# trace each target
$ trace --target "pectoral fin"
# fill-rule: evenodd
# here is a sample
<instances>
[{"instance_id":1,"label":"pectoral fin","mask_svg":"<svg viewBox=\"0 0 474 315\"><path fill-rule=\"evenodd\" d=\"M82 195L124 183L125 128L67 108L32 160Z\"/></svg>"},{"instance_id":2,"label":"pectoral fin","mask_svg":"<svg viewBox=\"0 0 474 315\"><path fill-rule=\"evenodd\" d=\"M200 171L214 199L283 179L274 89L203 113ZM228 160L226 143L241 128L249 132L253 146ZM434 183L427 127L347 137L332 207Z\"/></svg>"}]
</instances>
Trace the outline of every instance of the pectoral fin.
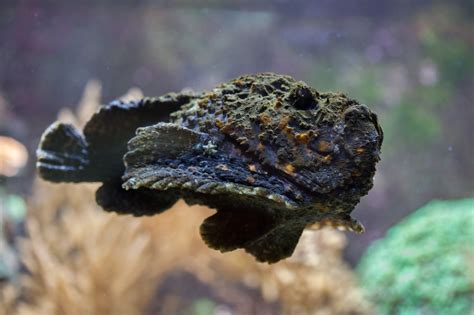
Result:
<instances>
[{"instance_id":1,"label":"pectoral fin","mask_svg":"<svg viewBox=\"0 0 474 315\"><path fill-rule=\"evenodd\" d=\"M155 125L137 129L136 136L128 142L128 152L125 154L124 159L126 166L132 168L159 161L160 159L176 157L184 153L191 152L194 146L205 134L200 133L187 128L170 123L159 123Z\"/></svg>"},{"instance_id":2,"label":"pectoral fin","mask_svg":"<svg viewBox=\"0 0 474 315\"><path fill-rule=\"evenodd\" d=\"M276 224L276 220L268 214L262 212L236 209L234 210L219 211L215 214L205 220L200 227L201 236L205 243L211 248L225 252L234 250L238 248L242 248L247 244L257 239L272 229Z\"/></svg>"},{"instance_id":3,"label":"pectoral fin","mask_svg":"<svg viewBox=\"0 0 474 315\"><path fill-rule=\"evenodd\" d=\"M295 248L305 227L304 223L297 221L289 221L281 224L276 227L256 240L245 246L246 251L254 256L258 261L262 262L275 263L282 259L289 257L293 254Z\"/></svg>"}]
</instances>

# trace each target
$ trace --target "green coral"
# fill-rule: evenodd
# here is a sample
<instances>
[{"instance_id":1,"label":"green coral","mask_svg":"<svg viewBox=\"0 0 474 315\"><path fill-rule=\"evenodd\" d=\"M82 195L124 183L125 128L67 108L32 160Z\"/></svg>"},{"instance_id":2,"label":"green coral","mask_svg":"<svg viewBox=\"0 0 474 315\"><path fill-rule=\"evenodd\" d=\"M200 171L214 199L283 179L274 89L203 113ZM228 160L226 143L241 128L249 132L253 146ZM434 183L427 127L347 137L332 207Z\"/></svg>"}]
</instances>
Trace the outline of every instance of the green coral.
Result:
<instances>
[{"instance_id":1,"label":"green coral","mask_svg":"<svg viewBox=\"0 0 474 315\"><path fill-rule=\"evenodd\" d=\"M461 315L470 314L474 309L474 282L473 278L474 242L474 199L465 199L449 201L433 201L420 209L390 230L385 238L377 242L370 247L362 259L358 267L358 271L362 285L371 299L378 307L379 314L426 314Z\"/></svg>"}]
</instances>

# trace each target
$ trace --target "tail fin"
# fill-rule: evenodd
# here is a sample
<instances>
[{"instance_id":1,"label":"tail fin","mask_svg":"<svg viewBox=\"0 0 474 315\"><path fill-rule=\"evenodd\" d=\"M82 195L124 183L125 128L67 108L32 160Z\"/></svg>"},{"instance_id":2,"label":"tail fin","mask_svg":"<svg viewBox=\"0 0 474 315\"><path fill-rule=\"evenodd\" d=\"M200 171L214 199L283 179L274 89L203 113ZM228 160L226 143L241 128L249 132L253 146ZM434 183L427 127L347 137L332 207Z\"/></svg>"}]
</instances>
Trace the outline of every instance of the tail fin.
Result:
<instances>
[{"instance_id":1,"label":"tail fin","mask_svg":"<svg viewBox=\"0 0 474 315\"><path fill-rule=\"evenodd\" d=\"M86 170L89 164L87 144L83 137L72 125L57 122L48 127L42 136L40 144L37 153L37 167L39 174L43 179L54 182L70 182L89 181Z\"/></svg>"}]
</instances>

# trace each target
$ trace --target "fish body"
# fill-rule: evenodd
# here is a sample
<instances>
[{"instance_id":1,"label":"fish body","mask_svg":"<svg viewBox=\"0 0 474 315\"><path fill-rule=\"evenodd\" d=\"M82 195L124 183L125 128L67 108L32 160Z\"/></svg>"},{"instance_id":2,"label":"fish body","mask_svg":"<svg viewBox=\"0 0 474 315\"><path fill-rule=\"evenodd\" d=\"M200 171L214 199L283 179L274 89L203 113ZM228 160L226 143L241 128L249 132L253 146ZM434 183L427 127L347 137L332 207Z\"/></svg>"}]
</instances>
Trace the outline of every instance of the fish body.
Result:
<instances>
[{"instance_id":1,"label":"fish body","mask_svg":"<svg viewBox=\"0 0 474 315\"><path fill-rule=\"evenodd\" d=\"M55 123L44 132L38 151L38 168L40 176L48 180L73 182L92 181L104 182L96 194L97 201L105 210L136 215L151 215L166 210L180 198L191 204L203 204L217 210L216 214L206 219L200 227L201 236L208 246L224 252L242 248L256 257L258 261L275 262L291 255L305 227L329 225L358 232L363 232L362 226L350 216L351 211L372 186L375 166L379 159L383 133L375 114L366 107L340 93L321 93L304 83L287 76L270 73L261 74L242 76L202 93L174 93L130 103L114 102L101 108L86 125L82 134L70 125Z\"/></svg>"}]
</instances>

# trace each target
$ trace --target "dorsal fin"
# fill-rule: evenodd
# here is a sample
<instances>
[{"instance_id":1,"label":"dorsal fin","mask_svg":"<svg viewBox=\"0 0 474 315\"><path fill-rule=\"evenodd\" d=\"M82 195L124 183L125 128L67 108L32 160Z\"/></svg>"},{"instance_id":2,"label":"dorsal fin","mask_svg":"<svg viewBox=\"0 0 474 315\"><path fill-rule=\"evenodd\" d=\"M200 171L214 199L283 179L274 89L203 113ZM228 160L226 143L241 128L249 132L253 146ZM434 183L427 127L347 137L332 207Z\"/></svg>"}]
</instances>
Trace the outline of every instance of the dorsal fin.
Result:
<instances>
[{"instance_id":1,"label":"dorsal fin","mask_svg":"<svg viewBox=\"0 0 474 315\"><path fill-rule=\"evenodd\" d=\"M84 136L92 151L99 151L103 150L108 151L102 146L107 145L111 148L117 144L122 144L125 151L127 142L135 133L136 129L140 127L152 125L169 119L169 114L179 109L183 105L189 102L194 96L190 94L182 94L170 93L163 96L155 98L151 98L147 97L137 101L125 102L119 100L114 101L107 105L102 105L96 113L91 118L84 127Z\"/></svg>"},{"instance_id":2,"label":"dorsal fin","mask_svg":"<svg viewBox=\"0 0 474 315\"><path fill-rule=\"evenodd\" d=\"M119 101L114 101L107 105L103 105L92 117L84 127L83 133L89 149L90 155L91 166L95 168L95 173L100 173L104 180L110 180L122 175L124 168L122 160L123 156L127 151L127 143L135 134L137 128L152 125L169 119L169 113L178 110L180 106L190 101L193 97L192 95L171 93L157 98L145 98L138 101L125 102Z\"/></svg>"},{"instance_id":3,"label":"dorsal fin","mask_svg":"<svg viewBox=\"0 0 474 315\"><path fill-rule=\"evenodd\" d=\"M38 168L40 176L48 180L57 182L106 181L116 180L122 176L124 169L122 158L126 152L128 140L134 136L137 128L154 124L158 122L168 120L171 112L178 110L180 106L188 102L196 96L192 94L181 93L179 94L172 93L156 98L145 98L141 100L128 102L117 101L101 106L84 127L83 134L71 125L57 122L53 124L44 132L37 152L38 156Z\"/></svg>"}]
</instances>

